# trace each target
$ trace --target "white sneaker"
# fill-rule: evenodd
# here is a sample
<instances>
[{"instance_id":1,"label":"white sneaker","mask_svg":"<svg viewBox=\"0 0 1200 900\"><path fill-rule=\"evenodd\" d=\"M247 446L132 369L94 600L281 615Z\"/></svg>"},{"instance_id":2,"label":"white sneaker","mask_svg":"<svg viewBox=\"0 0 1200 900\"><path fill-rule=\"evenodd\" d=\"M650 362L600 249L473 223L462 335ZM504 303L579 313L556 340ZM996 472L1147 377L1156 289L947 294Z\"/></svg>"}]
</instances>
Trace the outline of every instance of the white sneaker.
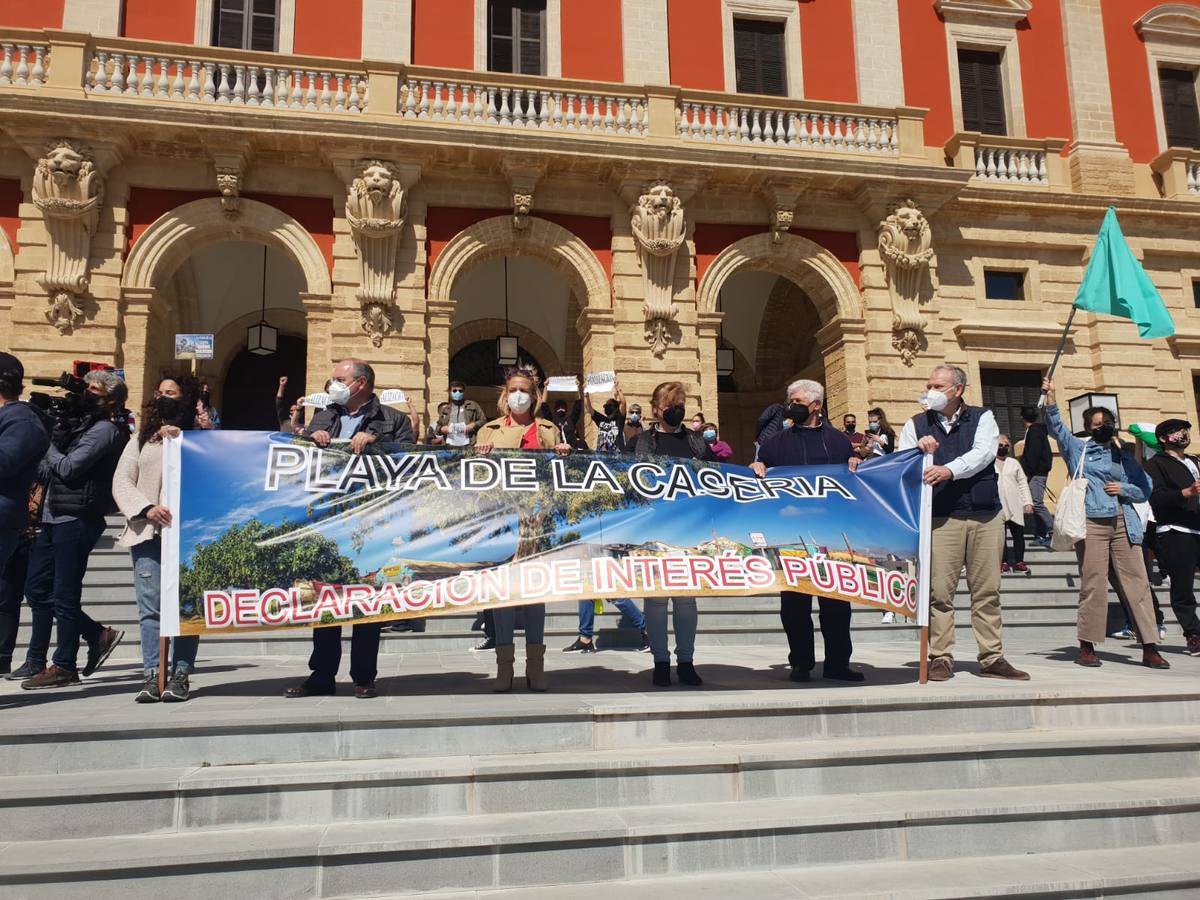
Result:
<instances>
[{"instance_id":1,"label":"white sneaker","mask_svg":"<svg viewBox=\"0 0 1200 900\"><path fill-rule=\"evenodd\" d=\"M1160 641L1165 640L1167 632L1165 625L1161 624L1158 627L1158 633Z\"/></svg>"},{"instance_id":2,"label":"white sneaker","mask_svg":"<svg viewBox=\"0 0 1200 900\"><path fill-rule=\"evenodd\" d=\"M888 611L883 613L881 622L884 624L893 624L895 620L895 612Z\"/></svg>"}]
</instances>

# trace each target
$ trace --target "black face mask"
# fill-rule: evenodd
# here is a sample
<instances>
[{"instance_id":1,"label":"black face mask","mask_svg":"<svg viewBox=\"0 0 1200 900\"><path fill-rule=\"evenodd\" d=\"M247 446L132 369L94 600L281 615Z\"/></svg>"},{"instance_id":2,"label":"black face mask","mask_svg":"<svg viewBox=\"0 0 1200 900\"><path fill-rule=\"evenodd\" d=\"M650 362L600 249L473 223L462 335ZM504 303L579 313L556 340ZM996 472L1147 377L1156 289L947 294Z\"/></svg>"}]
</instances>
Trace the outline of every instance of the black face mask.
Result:
<instances>
[{"instance_id":1,"label":"black face mask","mask_svg":"<svg viewBox=\"0 0 1200 900\"><path fill-rule=\"evenodd\" d=\"M662 412L662 420L664 424L673 429L680 426L685 416L685 407L681 405L679 406L672 406Z\"/></svg>"},{"instance_id":2,"label":"black face mask","mask_svg":"<svg viewBox=\"0 0 1200 900\"><path fill-rule=\"evenodd\" d=\"M852 434L856 433L857 425L855 421L854 423L846 423L844 427L846 432L847 433Z\"/></svg>"},{"instance_id":3,"label":"black face mask","mask_svg":"<svg viewBox=\"0 0 1200 900\"><path fill-rule=\"evenodd\" d=\"M85 392L82 397L81 404L85 413L90 414L97 412L101 406L101 399L91 392Z\"/></svg>"},{"instance_id":4,"label":"black face mask","mask_svg":"<svg viewBox=\"0 0 1200 900\"><path fill-rule=\"evenodd\" d=\"M604 408L604 414L609 418L613 418L617 416L619 412L619 406L616 404L606 404Z\"/></svg>"},{"instance_id":5,"label":"black face mask","mask_svg":"<svg viewBox=\"0 0 1200 900\"><path fill-rule=\"evenodd\" d=\"M1009 452L1009 447L1005 446L999 446L997 452L997 458L1004 458L1008 456Z\"/></svg>"},{"instance_id":6,"label":"black face mask","mask_svg":"<svg viewBox=\"0 0 1200 900\"><path fill-rule=\"evenodd\" d=\"M186 426L190 424L191 418L188 414L189 408L181 399L163 396L156 399L156 409L164 424L180 426Z\"/></svg>"},{"instance_id":7,"label":"black face mask","mask_svg":"<svg viewBox=\"0 0 1200 900\"><path fill-rule=\"evenodd\" d=\"M1115 429L1113 425L1108 424L1104 424L1092 430L1091 435L1093 440L1099 444L1106 444L1111 441L1115 433Z\"/></svg>"},{"instance_id":8,"label":"black face mask","mask_svg":"<svg viewBox=\"0 0 1200 900\"><path fill-rule=\"evenodd\" d=\"M204 406L210 406L210 392L207 390L203 390L200 395L200 399Z\"/></svg>"},{"instance_id":9,"label":"black face mask","mask_svg":"<svg viewBox=\"0 0 1200 900\"><path fill-rule=\"evenodd\" d=\"M790 403L786 409L786 418L790 419L794 427L799 427L805 424L811 414L807 405L796 403Z\"/></svg>"}]
</instances>

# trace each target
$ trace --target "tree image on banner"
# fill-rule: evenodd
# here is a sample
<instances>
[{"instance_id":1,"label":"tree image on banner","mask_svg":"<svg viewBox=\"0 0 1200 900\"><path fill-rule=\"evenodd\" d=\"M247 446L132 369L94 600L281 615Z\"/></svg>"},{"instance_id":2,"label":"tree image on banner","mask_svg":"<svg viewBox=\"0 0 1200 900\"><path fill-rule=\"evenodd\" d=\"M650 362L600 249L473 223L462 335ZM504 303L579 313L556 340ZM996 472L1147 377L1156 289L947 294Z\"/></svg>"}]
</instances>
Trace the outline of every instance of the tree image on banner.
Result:
<instances>
[{"instance_id":1,"label":"tree image on banner","mask_svg":"<svg viewBox=\"0 0 1200 900\"><path fill-rule=\"evenodd\" d=\"M215 540L198 547L190 564L180 566L180 619L202 618L201 600L204 591L218 586L237 589L266 585L281 586L301 582L353 583L357 578L355 567L350 559L340 553L336 542L323 536L311 534L276 546L267 544L271 539L292 531L293 527L286 522L272 528L255 518L242 524L233 526Z\"/></svg>"}]
</instances>

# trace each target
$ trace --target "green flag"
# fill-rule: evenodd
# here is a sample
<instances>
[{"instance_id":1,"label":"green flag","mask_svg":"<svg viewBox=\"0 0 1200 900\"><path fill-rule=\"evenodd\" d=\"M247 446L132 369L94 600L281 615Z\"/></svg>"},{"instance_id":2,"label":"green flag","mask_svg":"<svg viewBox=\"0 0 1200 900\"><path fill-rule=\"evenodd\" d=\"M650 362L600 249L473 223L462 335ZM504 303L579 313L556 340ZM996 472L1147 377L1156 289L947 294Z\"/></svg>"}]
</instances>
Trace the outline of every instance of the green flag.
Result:
<instances>
[{"instance_id":1,"label":"green flag","mask_svg":"<svg viewBox=\"0 0 1200 900\"><path fill-rule=\"evenodd\" d=\"M1175 333L1175 327L1163 300L1128 245L1121 231L1114 209L1109 207L1098 235L1094 250L1073 305L1078 309L1125 318L1137 323L1140 336L1144 338L1168 337Z\"/></svg>"}]
</instances>

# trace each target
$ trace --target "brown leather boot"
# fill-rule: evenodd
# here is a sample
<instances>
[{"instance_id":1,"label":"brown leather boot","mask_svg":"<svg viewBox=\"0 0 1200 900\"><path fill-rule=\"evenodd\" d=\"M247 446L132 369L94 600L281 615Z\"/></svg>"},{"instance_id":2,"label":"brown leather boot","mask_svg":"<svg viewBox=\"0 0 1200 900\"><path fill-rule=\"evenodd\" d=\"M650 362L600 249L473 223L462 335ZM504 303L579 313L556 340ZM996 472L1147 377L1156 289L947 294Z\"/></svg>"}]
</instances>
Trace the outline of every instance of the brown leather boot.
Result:
<instances>
[{"instance_id":1,"label":"brown leather boot","mask_svg":"<svg viewBox=\"0 0 1200 900\"><path fill-rule=\"evenodd\" d=\"M544 659L546 647L544 644L526 644L526 666L527 686L531 691L544 692L548 690L544 666Z\"/></svg>"},{"instance_id":2,"label":"brown leather boot","mask_svg":"<svg viewBox=\"0 0 1200 900\"><path fill-rule=\"evenodd\" d=\"M1169 669L1170 665L1158 652L1155 644L1148 644L1143 646L1143 657L1142 664L1147 667L1155 669Z\"/></svg>"},{"instance_id":3,"label":"brown leather boot","mask_svg":"<svg viewBox=\"0 0 1200 900\"><path fill-rule=\"evenodd\" d=\"M1094 643L1080 640L1080 646L1079 653L1075 661L1076 664L1086 667L1100 667L1102 663L1095 654Z\"/></svg>"},{"instance_id":4,"label":"brown leather boot","mask_svg":"<svg viewBox=\"0 0 1200 900\"><path fill-rule=\"evenodd\" d=\"M496 646L497 672L494 688L495 692L506 692L511 690L514 676L515 647L511 644Z\"/></svg>"}]
</instances>

